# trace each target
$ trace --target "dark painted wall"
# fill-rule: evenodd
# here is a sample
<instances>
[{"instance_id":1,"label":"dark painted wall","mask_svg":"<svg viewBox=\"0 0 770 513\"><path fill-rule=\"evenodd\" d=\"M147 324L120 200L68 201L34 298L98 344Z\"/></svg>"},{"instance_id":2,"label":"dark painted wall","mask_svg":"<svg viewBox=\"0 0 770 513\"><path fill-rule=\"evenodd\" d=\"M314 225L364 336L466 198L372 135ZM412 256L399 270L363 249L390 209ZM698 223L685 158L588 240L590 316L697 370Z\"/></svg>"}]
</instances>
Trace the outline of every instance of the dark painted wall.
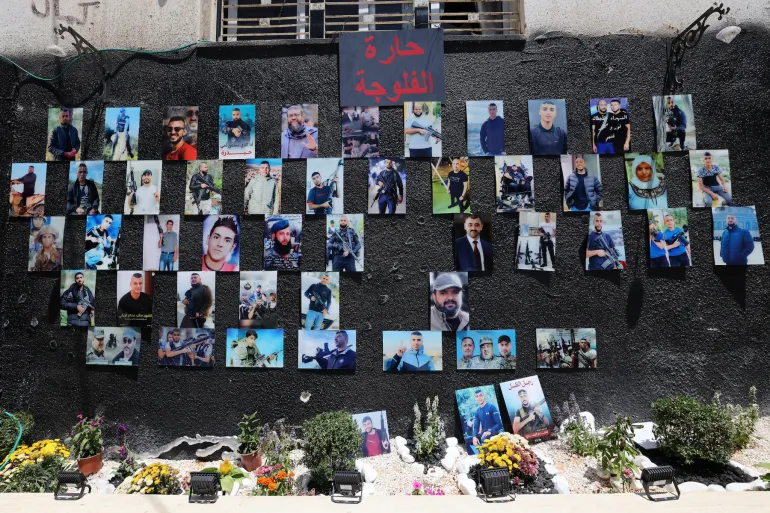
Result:
<instances>
[{"instance_id":1,"label":"dark painted wall","mask_svg":"<svg viewBox=\"0 0 770 513\"><path fill-rule=\"evenodd\" d=\"M472 327L517 329L518 368L515 372L459 373L452 368L433 374L397 376L382 373L381 330L429 328L428 272L452 270L452 218L431 215L429 162L409 161L408 215L395 219L367 217L366 273L342 276L342 327L358 330L358 368L353 376L297 371L300 273L280 275L281 326L286 330L286 369L267 372L241 372L225 369L225 328L237 326L238 274L220 274L217 279L217 367L210 371L157 367L154 341L160 327L174 324L175 274L157 275L152 341L144 343L138 370L85 368L86 333L52 325L48 316L49 298L58 294L58 277L25 273L27 222L3 219L1 266L4 270L2 318L8 322L0 343L0 405L10 409L30 409L38 421L39 435L64 433L78 412L103 413L109 420L129 424L141 449L183 434L232 434L242 413L257 410L265 421L285 416L297 423L321 411L343 408L356 412L387 408L393 434L405 434L412 424L412 404L437 393L450 426L457 424L453 390L535 374L535 329L539 327L597 327L600 368L591 373L538 372L550 402L560 404L572 393L603 422L611 421L613 410L648 418L651 399L676 392L708 398L719 389L728 400L744 401L749 385L758 384L763 411L768 411L769 353L767 345L770 266L717 270L713 265L710 212L689 210L694 267L682 273L653 273L647 267L644 213L627 213L625 173L622 158L601 159L606 209L621 209L630 270L588 275L582 268L588 216L558 216L557 273L513 272L517 216L494 215L495 275L471 279L470 290ZM590 97L620 95L630 98L634 151L654 150L652 95L660 93L665 65L665 41L641 36L614 36L601 38L550 37L530 39L525 46L510 42L447 42L446 69L447 96L442 123L445 155L465 154L465 100L504 99L509 153L528 153L526 99L552 97L567 99L570 152L590 150L588 107ZM232 103L257 103L257 147L261 156L279 156L280 105L284 102L320 103L321 156L340 155L336 48L335 44L209 48L183 58L109 56L111 106L141 106L141 158L159 157L162 107L166 105L201 105L201 158L216 158L217 105ZM770 227L768 123L768 33L749 27L729 47L708 36L685 59L685 92L693 94L699 148L730 149L735 203L757 206L763 233ZM6 65L0 66L1 165L43 160L47 108L61 103L85 106L85 159L100 159L103 112L94 94L97 84L85 63L77 64L61 83L42 85L28 81L14 87L20 76ZM559 159L534 158L538 210L553 211L561 208ZM472 160L473 210L494 213L494 161L480 158ZM688 156L666 155L670 206L691 205ZM184 163L164 163L162 214L183 212ZM366 212L366 161L346 162L346 213ZM284 212L303 212L305 162L285 164ZM241 269L261 269L262 219L249 217L244 223ZM64 214L68 166L52 162L48 172L46 214ZM305 218L305 271L323 268L323 218ZM114 325L116 274L100 271L97 286L97 322ZM187 219L181 228L181 269L195 271L199 256L201 220ZM122 269L141 268L141 217L125 220ZM243 162L225 162L224 211L241 212ZM402 112L392 109L382 113L382 155L402 153ZM104 212L122 211L124 163L106 164ZM71 268L82 266L84 219L67 220L64 263ZM454 337L444 337L444 361L455 360ZM43 57L30 68L56 73ZM307 405L299 401L301 390L313 393ZM35 329L28 326L31 316L41 321ZM0 194L7 194L7 180L0 185Z\"/></svg>"}]
</instances>

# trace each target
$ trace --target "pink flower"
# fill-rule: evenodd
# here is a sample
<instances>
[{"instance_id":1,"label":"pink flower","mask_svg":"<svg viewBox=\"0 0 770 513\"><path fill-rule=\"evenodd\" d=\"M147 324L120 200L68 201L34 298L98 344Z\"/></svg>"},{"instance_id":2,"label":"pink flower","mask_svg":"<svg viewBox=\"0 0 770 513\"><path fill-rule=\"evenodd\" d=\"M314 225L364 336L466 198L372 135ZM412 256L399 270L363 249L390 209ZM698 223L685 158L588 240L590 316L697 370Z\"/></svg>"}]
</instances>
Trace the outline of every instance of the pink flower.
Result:
<instances>
[{"instance_id":1,"label":"pink flower","mask_svg":"<svg viewBox=\"0 0 770 513\"><path fill-rule=\"evenodd\" d=\"M627 468L624 468L623 470L623 474L626 479L631 480L633 476L633 474L631 470Z\"/></svg>"},{"instance_id":2,"label":"pink flower","mask_svg":"<svg viewBox=\"0 0 770 513\"><path fill-rule=\"evenodd\" d=\"M417 490L421 489L422 486L420 482L416 481L414 481L413 484L414 489Z\"/></svg>"}]
</instances>

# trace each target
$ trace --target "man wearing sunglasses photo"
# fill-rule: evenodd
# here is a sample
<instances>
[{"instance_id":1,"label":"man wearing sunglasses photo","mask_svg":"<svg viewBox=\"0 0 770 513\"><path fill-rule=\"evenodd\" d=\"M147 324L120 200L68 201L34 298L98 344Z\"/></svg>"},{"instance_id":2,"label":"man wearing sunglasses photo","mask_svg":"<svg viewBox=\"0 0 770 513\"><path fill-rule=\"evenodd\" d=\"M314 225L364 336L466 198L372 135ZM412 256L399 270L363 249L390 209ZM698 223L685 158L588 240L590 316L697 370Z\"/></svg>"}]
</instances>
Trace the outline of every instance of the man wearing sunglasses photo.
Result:
<instances>
[{"instance_id":1,"label":"man wearing sunglasses photo","mask_svg":"<svg viewBox=\"0 0 770 513\"><path fill-rule=\"evenodd\" d=\"M164 160L193 160L197 159L197 149L185 141L185 137L188 133L185 118L181 116L172 116L165 127L166 141L164 145Z\"/></svg>"},{"instance_id":2,"label":"man wearing sunglasses photo","mask_svg":"<svg viewBox=\"0 0 770 513\"><path fill-rule=\"evenodd\" d=\"M128 328L123 331L122 341L119 343L119 347L123 349L113 358L111 363L121 365L139 366L139 350L136 331L132 328Z\"/></svg>"}]
</instances>

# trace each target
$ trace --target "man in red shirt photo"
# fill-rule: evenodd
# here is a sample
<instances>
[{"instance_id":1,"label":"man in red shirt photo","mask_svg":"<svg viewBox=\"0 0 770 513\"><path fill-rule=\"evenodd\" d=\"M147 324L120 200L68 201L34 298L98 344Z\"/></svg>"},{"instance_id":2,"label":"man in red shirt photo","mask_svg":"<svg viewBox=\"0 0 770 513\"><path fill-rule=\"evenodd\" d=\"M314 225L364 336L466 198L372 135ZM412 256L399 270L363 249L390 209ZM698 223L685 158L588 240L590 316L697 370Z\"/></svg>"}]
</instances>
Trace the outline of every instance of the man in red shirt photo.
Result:
<instances>
[{"instance_id":1,"label":"man in red shirt photo","mask_svg":"<svg viewBox=\"0 0 770 513\"><path fill-rule=\"evenodd\" d=\"M197 149L185 141L185 137L187 134L187 125L184 117L180 116L174 116L169 119L168 123L165 127L166 135L168 141L164 148L164 160L197 160Z\"/></svg>"},{"instance_id":2,"label":"man in red shirt photo","mask_svg":"<svg viewBox=\"0 0 770 513\"><path fill-rule=\"evenodd\" d=\"M374 428L371 417L367 416L362 419L362 426L364 431L362 445L362 453L364 457L378 456L383 454L390 453L390 449L389 440L385 429L379 430Z\"/></svg>"}]
</instances>

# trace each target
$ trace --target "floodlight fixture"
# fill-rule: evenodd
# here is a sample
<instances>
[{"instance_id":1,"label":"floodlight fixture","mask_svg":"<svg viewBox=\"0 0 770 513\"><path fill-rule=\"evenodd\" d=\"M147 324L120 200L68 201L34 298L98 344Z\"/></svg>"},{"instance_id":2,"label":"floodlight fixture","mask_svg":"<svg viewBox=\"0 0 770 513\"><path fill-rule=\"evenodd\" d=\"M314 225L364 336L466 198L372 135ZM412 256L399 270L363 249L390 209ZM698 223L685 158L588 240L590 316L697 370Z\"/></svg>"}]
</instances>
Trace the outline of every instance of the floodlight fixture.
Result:
<instances>
[{"instance_id":1,"label":"floodlight fixture","mask_svg":"<svg viewBox=\"0 0 770 513\"><path fill-rule=\"evenodd\" d=\"M190 472L190 488L189 503L215 503L218 498L218 492L222 489L218 473L214 472Z\"/></svg>"},{"instance_id":2,"label":"floodlight fixture","mask_svg":"<svg viewBox=\"0 0 770 513\"><path fill-rule=\"evenodd\" d=\"M512 485L509 471L507 467L498 467L489 469L480 469L478 488L479 490L479 495L485 502L492 503L510 502L515 500L516 494L511 495L512 491Z\"/></svg>"},{"instance_id":3,"label":"floodlight fixture","mask_svg":"<svg viewBox=\"0 0 770 513\"><path fill-rule=\"evenodd\" d=\"M649 500L654 502L679 499L681 493L676 482L674 480L674 470L672 466L657 466L642 469L640 479L642 485ZM677 493L672 497L665 497L653 498L649 491L650 486L664 487L672 483Z\"/></svg>"},{"instance_id":4,"label":"floodlight fixture","mask_svg":"<svg viewBox=\"0 0 770 513\"><path fill-rule=\"evenodd\" d=\"M87 479L85 475L78 471L65 471L59 473L57 486L54 491L54 496L55 500L77 500L81 498L85 495L87 489L88 493L91 493L91 486L87 483Z\"/></svg>"},{"instance_id":5,"label":"floodlight fixture","mask_svg":"<svg viewBox=\"0 0 770 513\"><path fill-rule=\"evenodd\" d=\"M331 499L333 503L352 504L357 504L361 502L363 494L362 487L363 480L360 472L356 471L335 471L333 477Z\"/></svg>"}]
</instances>

